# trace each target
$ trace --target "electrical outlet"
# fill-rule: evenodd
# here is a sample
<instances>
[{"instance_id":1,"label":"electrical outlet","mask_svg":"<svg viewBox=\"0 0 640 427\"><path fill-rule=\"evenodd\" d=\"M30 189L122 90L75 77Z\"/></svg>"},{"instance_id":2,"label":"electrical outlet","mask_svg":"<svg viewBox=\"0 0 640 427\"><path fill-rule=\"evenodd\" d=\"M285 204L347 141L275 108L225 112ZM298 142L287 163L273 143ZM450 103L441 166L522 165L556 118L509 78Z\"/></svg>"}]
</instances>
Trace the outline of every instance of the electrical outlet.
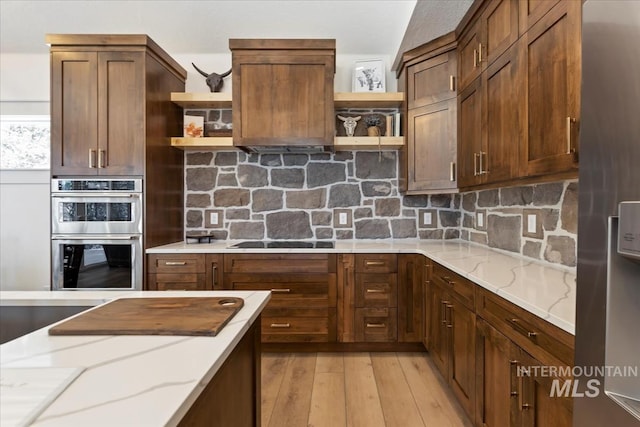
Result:
<instances>
[{"instance_id":1,"label":"electrical outlet","mask_svg":"<svg viewBox=\"0 0 640 427\"><path fill-rule=\"evenodd\" d=\"M534 214L528 214L527 217L527 232L532 234L536 233L537 227L537 216Z\"/></svg>"},{"instance_id":2,"label":"electrical outlet","mask_svg":"<svg viewBox=\"0 0 640 427\"><path fill-rule=\"evenodd\" d=\"M477 223L479 228L484 228L484 213L482 212L478 212L477 215Z\"/></svg>"},{"instance_id":3,"label":"electrical outlet","mask_svg":"<svg viewBox=\"0 0 640 427\"><path fill-rule=\"evenodd\" d=\"M543 226L542 222L544 213L543 214L543 210L537 209L524 209L522 219L522 235L525 237L535 238L540 239L544 238Z\"/></svg>"},{"instance_id":4,"label":"electrical outlet","mask_svg":"<svg viewBox=\"0 0 640 427\"><path fill-rule=\"evenodd\" d=\"M419 228L437 228L437 209L419 209L418 214L418 224Z\"/></svg>"},{"instance_id":5,"label":"electrical outlet","mask_svg":"<svg viewBox=\"0 0 640 427\"><path fill-rule=\"evenodd\" d=\"M348 216L346 212L340 212L338 216L339 217L338 222L341 225L347 225L348 221Z\"/></svg>"},{"instance_id":6,"label":"electrical outlet","mask_svg":"<svg viewBox=\"0 0 640 427\"><path fill-rule=\"evenodd\" d=\"M475 215L475 227L477 230L486 231L487 229L487 217L486 210L476 210Z\"/></svg>"},{"instance_id":7,"label":"electrical outlet","mask_svg":"<svg viewBox=\"0 0 640 427\"><path fill-rule=\"evenodd\" d=\"M205 216L204 214L205 224L205 228L222 228L223 224L223 210L205 210Z\"/></svg>"},{"instance_id":8,"label":"electrical outlet","mask_svg":"<svg viewBox=\"0 0 640 427\"><path fill-rule=\"evenodd\" d=\"M216 212L211 212L210 215L210 223L213 224L217 224L219 221L219 214Z\"/></svg>"},{"instance_id":9,"label":"electrical outlet","mask_svg":"<svg viewBox=\"0 0 640 427\"><path fill-rule=\"evenodd\" d=\"M430 212L423 212L423 223L425 226L429 226L432 225L432 213Z\"/></svg>"},{"instance_id":10,"label":"electrical outlet","mask_svg":"<svg viewBox=\"0 0 640 427\"><path fill-rule=\"evenodd\" d=\"M352 227L352 211L349 209L334 209L333 214L334 220L333 218L334 228L348 228Z\"/></svg>"}]
</instances>

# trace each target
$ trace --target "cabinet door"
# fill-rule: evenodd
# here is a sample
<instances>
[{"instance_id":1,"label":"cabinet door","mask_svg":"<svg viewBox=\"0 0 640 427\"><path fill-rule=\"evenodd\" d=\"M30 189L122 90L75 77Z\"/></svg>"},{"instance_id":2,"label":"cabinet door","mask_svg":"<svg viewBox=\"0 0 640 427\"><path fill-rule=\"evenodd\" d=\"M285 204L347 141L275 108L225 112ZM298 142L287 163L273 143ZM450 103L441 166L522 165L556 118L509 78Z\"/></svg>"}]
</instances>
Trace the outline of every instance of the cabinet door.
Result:
<instances>
[{"instance_id":1,"label":"cabinet door","mask_svg":"<svg viewBox=\"0 0 640 427\"><path fill-rule=\"evenodd\" d=\"M147 274L148 281L147 285L149 290L165 291L172 290L189 291L212 290L208 285L203 274L190 273L184 274L165 273L161 274Z\"/></svg>"},{"instance_id":2,"label":"cabinet door","mask_svg":"<svg viewBox=\"0 0 640 427\"><path fill-rule=\"evenodd\" d=\"M454 49L408 67L407 76L407 108L411 109L431 104L456 97L456 88L455 79L457 71L457 53Z\"/></svg>"},{"instance_id":3,"label":"cabinet door","mask_svg":"<svg viewBox=\"0 0 640 427\"><path fill-rule=\"evenodd\" d=\"M463 90L479 76L481 71L478 48L480 47L481 37L481 29L480 22L476 21L473 25L467 28L461 36L458 43L458 77L459 91Z\"/></svg>"},{"instance_id":4,"label":"cabinet door","mask_svg":"<svg viewBox=\"0 0 640 427\"><path fill-rule=\"evenodd\" d=\"M479 59L484 70L490 65L518 39L518 0L491 0L486 9L480 17L483 35L482 40L482 44L479 50Z\"/></svg>"},{"instance_id":5,"label":"cabinet door","mask_svg":"<svg viewBox=\"0 0 640 427\"><path fill-rule=\"evenodd\" d=\"M223 273L223 254L206 254L205 262L206 270L206 281L210 289L219 290L224 288Z\"/></svg>"},{"instance_id":6,"label":"cabinet door","mask_svg":"<svg viewBox=\"0 0 640 427\"><path fill-rule=\"evenodd\" d=\"M459 117L458 126L458 150L457 154L458 162L458 183L460 188L481 184L483 176L479 173L482 147L481 98L481 79L477 78L474 82L461 92L458 98L458 113Z\"/></svg>"},{"instance_id":7,"label":"cabinet door","mask_svg":"<svg viewBox=\"0 0 640 427\"><path fill-rule=\"evenodd\" d=\"M98 52L98 173L102 175L142 175L144 171L145 129L144 78L144 54L136 52Z\"/></svg>"},{"instance_id":8,"label":"cabinet door","mask_svg":"<svg viewBox=\"0 0 640 427\"><path fill-rule=\"evenodd\" d=\"M448 319L445 317L448 311L447 306L450 302L445 298L444 293L437 285L430 283L429 287L428 310L430 321L429 342L428 349L434 363L445 379L448 378L449 359L449 344L447 338L447 323Z\"/></svg>"},{"instance_id":9,"label":"cabinet door","mask_svg":"<svg viewBox=\"0 0 640 427\"><path fill-rule=\"evenodd\" d=\"M421 255L413 254L400 254L398 261L398 342L420 342L423 335L423 329L422 288L425 257Z\"/></svg>"},{"instance_id":10,"label":"cabinet door","mask_svg":"<svg viewBox=\"0 0 640 427\"><path fill-rule=\"evenodd\" d=\"M451 343L449 379L450 384L454 393L469 416L473 418L475 406L475 377L476 373L475 358L475 341L476 331L475 322L476 318L475 313L454 299L450 299L450 304L445 305L449 311L448 316L449 320L447 326L449 330Z\"/></svg>"},{"instance_id":11,"label":"cabinet door","mask_svg":"<svg viewBox=\"0 0 640 427\"><path fill-rule=\"evenodd\" d=\"M483 116L483 148L481 152L482 168L481 172L485 182L498 182L507 180L518 176L518 159L523 117L519 111L522 105L520 96L522 79L519 72L518 45L515 45L491 65L487 69L483 74L483 105L482 110Z\"/></svg>"},{"instance_id":12,"label":"cabinet door","mask_svg":"<svg viewBox=\"0 0 640 427\"><path fill-rule=\"evenodd\" d=\"M456 104L456 98L434 104L409 110L408 111L408 178L407 187L409 192L434 192L438 190L455 190L457 186L456 173L455 168L457 153L456 129L457 125Z\"/></svg>"},{"instance_id":13,"label":"cabinet door","mask_svg":"<svg viewBox=\"0 0 640 427\"><path fill-rule=\"evenodd\" d=\"M52 52L51 57L51 170L52 176L78 175L93 175L97 173L98 107L98 87L97 83L98 63L96 52Z\"/></svg>"},{"instance_id":14,"label":"cabinet door","mask_svg":"<svg viewBox=\"0 0 640 427\"><path fill-rule=\"evenodd\" d=\"M519 0L519 34L522 35L531 28L531 26L537 22L561 0Z\"/></svg>"},{"instance_id":15,"label":"cabinet door","mask_svg":"<svg viewBox=\"0 0 640 427\"><path fill-rule=\"evenodd\" d=\"M519 422L518 413L518 380L516 372L518 362L515 345L506 337L482 319L478 319L476 325L476 421L476 425L487 427L517 426Z\"/></svg>"},{"instance_id":16,"label":"cabinet door","mask_svg":"<svg viewBox=\"0 0 640 427\"><path fill-rule=\"evenodd\" d=\"M262 145L332 145L334 136L333 91L333 59L329 56L263 55L251 59L244 57L242 59L234 58L233 133L234 143Z\"/></svg>"},{"instance_id":17,"label":"cabinet door","mask_svg":"<svg viewBox=\"0 0 640 427\"><path fill-rule=\"evenodd\" d=\"M355 276L355 307L396 307L398 302L398 294L397 290L398 282L398 275L394 273L385 274L373 273L357 273Z\"/></svg>"},{"instance_id":18,"label":"cabinet door","mask_svg":"<svg viewBox=\"0 0 640 427\"><path fill-rule=\"evenodd\" d=\"M548 371L544 371L547 375L542 375L543 370L539 369L543 364L521 349L518 349L518 358L524 369L530 373L521 377L522 381L519 398L520 415L523 427L544 427L548 426L569 427L573 426L573 401L571 397L559 396L551 396L553 380L557 378L549 376ZM558 380L564 381L564 377Z\"/></svg>"},{"instance_id":19,"label":"cabinet door","mask_svg":"<svg viewBox=\"0 0 640 427\"><path fill-rule=\"evenodd\" d=\"M580 23L581 1L561 1L523 36L526 62L525 91L524 97L528 116L524 137L521 161L529 176L543 175L577 170L577 166L580 80L581 28Z\"/></svg>"}]
</instances>

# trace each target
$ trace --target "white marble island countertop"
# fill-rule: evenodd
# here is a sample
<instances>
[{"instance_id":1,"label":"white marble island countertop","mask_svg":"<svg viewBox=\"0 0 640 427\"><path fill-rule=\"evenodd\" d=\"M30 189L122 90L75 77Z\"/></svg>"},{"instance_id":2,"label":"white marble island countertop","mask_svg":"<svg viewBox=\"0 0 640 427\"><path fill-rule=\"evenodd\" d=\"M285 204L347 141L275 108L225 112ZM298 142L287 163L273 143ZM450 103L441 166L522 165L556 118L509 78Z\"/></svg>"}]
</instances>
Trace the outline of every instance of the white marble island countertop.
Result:
<instances>
[{"instance_id":1,"label":"white marble island countertop","mask_svg":"<svg viewBox=\"0 0 640 427\"><path fill-rule=\"evenodd\" d=\"M61 291L56 292L1 292L0 297L1 305L46 305L46 297L50 296L55 305L87 305L120 297L178 297L182 296L225 297L238 297L244 299L244 306L215 337L171 336L50 336L46 327L6 343L0 346L0 368L6 373L12 372L13 384L43 381L42 376L33 375L37 369L53 371L57 368L73 368L81 373L36 417L34 426L173 426L179 422L265 307L271 295L265 291L127 292L83 292ZM24 369L23 381L15 381L16 368Z\"/></svg>"},{"instance_id":2,"label":"white marble island countertop","mask_svg":"<svg viewBox=\"0 0 640 427\"><path fill-rule=\"evenodd\" d=\"M204 244L188 244L180 242L148 249L147 253L309 253L317 252L338 253L419 253L442 265L571 334L575 334L576 274L575 269L537 261L461 240L437 240L398 239L394 240L337 240L333 249L231 249L227 248L238 241L220 241Z\"/></svg>"}]
</instances>

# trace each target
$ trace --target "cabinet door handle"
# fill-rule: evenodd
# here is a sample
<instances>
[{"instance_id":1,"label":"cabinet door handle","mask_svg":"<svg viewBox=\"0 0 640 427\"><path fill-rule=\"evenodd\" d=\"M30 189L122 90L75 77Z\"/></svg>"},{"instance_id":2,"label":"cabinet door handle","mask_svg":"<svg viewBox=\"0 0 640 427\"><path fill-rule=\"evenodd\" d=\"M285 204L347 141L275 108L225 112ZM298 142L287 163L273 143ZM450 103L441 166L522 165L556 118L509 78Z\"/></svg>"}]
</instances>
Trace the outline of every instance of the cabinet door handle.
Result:
<instances>
[{"instance_id":1,"label":"cabinet door handle","mask_svg":"<svg viewBox=\"0 0 640 427\"><path fill-rule=\"evenodd\" d=\"M441 299L441 323L444 325L448 324L447 323L446 310L446 306L448 303L448 301L442 301Z\"/></svg>"},{"instance_id":2,"label":"cabinet door handle","mask_svg":"<svg viewBox=\"0 0 640 427\"><path fill-rule=\"evenodd\" d=\"M365 265L368 266L383 266L385 265L385 261L371 261L367 260L366 262L365 260Z\"/></svg>"},{"instance_id":3,"label":"cabinet door handle","mask_svg":"<svg viewBox=\"0 0 640 427\"><path fill-rule=\"evenodd\" d=\"M450 162L450 181L455 181L456 172L455 167L455 162Z\"/></svg>"},{"instance_id":4,"label":"cabinet door handle","mask_svg":"<svg viewBox=\"0 0 640 427\"><path fill-rule=\"evenodd\" d=\"M519 395L518 391L516 390L511 389L512 380L511 382L511 380L514 376L513 370L516 369L517 371L517 367L519 362L516 360L510 360L510 368L511 372L510 385L510 395L511 397L515 397Z\"/></svg>"},{"instance_id":5,"label":"cabinet door handle","mask_svg":"<svg viewBox=\"0 0 640 427\"><path fill-rule=\"evenodd\" d=\"M211 281L212 289L216 289L215 288L217 284L217 265L213 263L212 264L212 279Z\"/></svg>"},{"instance_id":6,"label":"cabinet door handle","mask_svg":"<svg viewBox=\"0 0 640 427\"><path fill-rule=\"evenodd\" d=\"M187 262L185 261L166 261L164 264L167 266L183 266L187 264Z\"/></svg>"},{"instance_id":7,"label":"cabinet door handle","mask_svg":"<svg viewBox=\"0 0 640 427\"><path fill-rule=\"evenodd\" d=\"M271 323L270 326L272 328L290 328L290 323Z\"/></svg>"},{"instance_id":8,"label":"cabinet door handle","mask_svg":"<svg viewBox=\"0 0 640 427\"><path fill-rule=\"evenodd\" d=\"M476 68L477 68L478 64L478 54L477 49L474 49L473 52L473 67Z\"/></svg>"},{"instance_id":9,"label":"cabinet door handle","mask_svg":"<svg viewBox=\"0 0 640 427\"><path fill-rule=\"evenodd\" d=\"M478 161L479 153L473 153L474 159L474 176L478 176L479 175L478 170Z\"/></svg>"},{"instance_id":10,"label":"cabinet door handle","mask_svg":"<svg viewBox=\"0 0 640 427\"><path fill-rule=\"evenodd\" d=\"M482 43L479 43L478 48L478 62L481 63L482 61Z\"/></svg>"},{"instance_id":11,"label":"cabinet door handle","mask_svg":"<svg viewBox=\"0 0 640 427\"><path fill-rule=\"evenodd\" d=\"M567 146L567 150L566 154L571 154L575 151L572 145L572 126L575 122L576 124L576 119L568 116L566 119L566 132Z\"/></svg>"},{"instance_id":12,"label":"cabinet door handle","mask_svg":"<svg viewBox=\"0 0 640 427\"><path fill-rule=\"evenodd\" d=\"M450 75L449 84L450 82L450 91L455 91L455 77L454 75Z\"/></svg>"},{"instance_id":13,"label":"cabinet door handle","mask_svg":"<svg viewBox=\"0 0 640 427\"><path fill-rule=\"evenodd\" d=\"M529 338L534 338L538 335L537 332L531 331L530 331L522 325L520 319L516 318L510 318L509 321L512 326L521 333Z\"/></svg>"},{"instance_id":14,"label":"cabinet door handle","mask_svg":"<svg viewBox=\"0 0 640 427\"><path fill-rule=\"evenodd\" d=\"M104 150L98 150L98 168L105 168L105 163L106 151Z\"/></svg>"},{"instance_id":15,"label":"cabinet door handle","mask_svg":"<svg viewBox=\"0 0 640 427\"><path fill-rule=\"evenodd\" d=\"M441 276L441 279L446 283L451 286L454 286L455 282L456 281L452 281L449 276Z\"/></svg>"},{"instance_id":16,"label":"cabinet door handle","mask_svg":"<svg viewBox=\"0 0 640 427\"><path fill-rule=\"evenodd\" d=\"M453 304L452 306L449 302L447 305L446 303L445 309L448 309L449 315L449 319L447 323L447 328L453 328L452 317L452 312Z\"/></svg>"},{"instance_id":17,"label":"cabinet door handle","mask_svg":"<svg viewBox=\"0 0 640 427\"><path fill-rule=\"evenodd\" d=\"M291 292L289 288L272 288L271 291L273 293L289 293Z\"/></svg>"},{"instance_id":18,"label":"cabinet door handle","mask_svg":"<svg viewBox=\"0 0 640 427\"><path fill-rule=\"evenodd\" d=\"M95 168L96 150L92 149L89 149L89 168Z\"/></svg>"},{"instance_id":19,"label":"cabinet door handle","mask_svg":"<svg viewBox=\"0 0 640 427\"><path fill-rule=\"evenodd\" d=\"M366 293L386 293L387 291L383 289L366 289Z\"/></svg>"},{"instance_id":20,"label":"cabinet door handle","mask_svg":"<svg viewBox=\"0 0 640 427\"><path fill-rule=\"evenodd\" d=\"M366 328L385 328L385 323L366 323Z\"/></svg>"},{"instance_id":21,"label":"cabinet door handle","mask_svg":"<svg viewBox=\"0 0 640 427\"><path fill-rule=\"evenodd\" d=\"M484 152L480 151L479 154L479 175L481 175L485 173L484 169L483 168L483 156Z\"/></svg>"}]
</instances>

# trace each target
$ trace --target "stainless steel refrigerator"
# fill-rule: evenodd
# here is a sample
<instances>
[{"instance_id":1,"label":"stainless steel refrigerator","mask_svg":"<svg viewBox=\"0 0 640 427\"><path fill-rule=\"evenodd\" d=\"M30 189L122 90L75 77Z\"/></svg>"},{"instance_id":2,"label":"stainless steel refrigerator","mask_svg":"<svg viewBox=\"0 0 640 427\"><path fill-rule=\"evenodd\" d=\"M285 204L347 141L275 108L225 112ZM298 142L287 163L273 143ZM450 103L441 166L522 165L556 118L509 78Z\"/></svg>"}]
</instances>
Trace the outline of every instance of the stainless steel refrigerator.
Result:
<instances>
[{"instance_id":1,"label":"stainless steel refrigerator","mask_svg":"<svg viewBox=\"0 0 640 427\"><path fill-rule=\"evenodd\" d=\"M582 48L582 85L581 100L578 245L576 334L575 366L582 369L599 368L593 375L578 378L583 397L574 397L574 427L623 427L640 426L640 377L634 375L633 366L640 372L640 1L586 0L583 5ZM613 372L616 366L626 371ZM586 381L592 381L590 389Z\"/></svg>"}]
</instances>

